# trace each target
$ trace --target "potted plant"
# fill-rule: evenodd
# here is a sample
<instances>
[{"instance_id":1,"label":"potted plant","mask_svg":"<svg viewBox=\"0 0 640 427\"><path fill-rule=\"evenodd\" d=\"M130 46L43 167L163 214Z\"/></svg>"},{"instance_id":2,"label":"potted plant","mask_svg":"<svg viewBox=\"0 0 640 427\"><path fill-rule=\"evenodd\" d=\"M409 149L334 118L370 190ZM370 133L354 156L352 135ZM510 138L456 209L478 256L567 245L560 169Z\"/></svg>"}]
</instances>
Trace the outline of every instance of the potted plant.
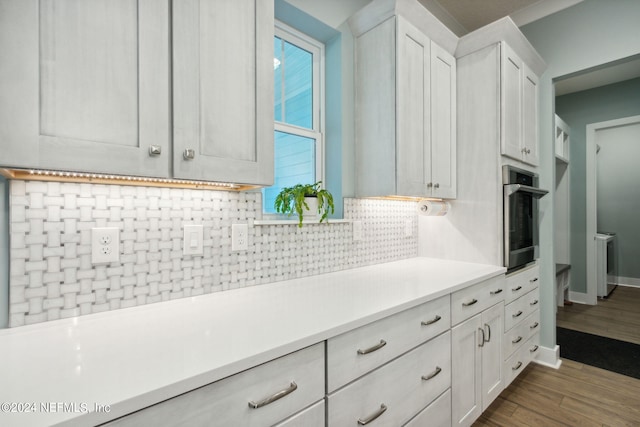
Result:
<instances>
[{"instance_id":1,"label":"potted plant","mask_svg":"<svg viewBox=\"0 0 640 427\"><path fill-rule=\"evenodd\" d=\"M276 212L282 213L291 216L294 212L297 213L299 220L298 226L302 227L304 213L313 218L320 214L320 222L327 219L327 215L334 212L334 203L332 194L321 186L322 180L312 184L297 184L292 187L284 187L277 196L274 205Z\"/></svg>"}]
</instances>

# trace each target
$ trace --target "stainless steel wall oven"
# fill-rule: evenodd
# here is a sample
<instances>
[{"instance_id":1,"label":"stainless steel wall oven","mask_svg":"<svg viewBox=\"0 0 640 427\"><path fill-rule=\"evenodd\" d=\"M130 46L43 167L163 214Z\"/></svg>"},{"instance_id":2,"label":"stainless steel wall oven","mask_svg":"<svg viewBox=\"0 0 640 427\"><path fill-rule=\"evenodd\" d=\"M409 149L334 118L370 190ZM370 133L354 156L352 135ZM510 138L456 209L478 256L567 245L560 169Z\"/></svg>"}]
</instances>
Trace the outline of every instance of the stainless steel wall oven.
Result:
<instances>
[{"instance_id":1,"label":"stainless steel wall oven","mask_svg":"<svg viewBox=\"0 0 640 427\"><path fill-rule=\"evenodd\" d=\"M539 251L538 245L539 239L538 229L539 214L538 199L547 194L548 190L543 190L538 187L538 175L532 172L523 170L506 164L503 168L504 206L504 264L507 268L507 272L514 271L523 267L537 259Z\"/></svg>"}]
</instances>

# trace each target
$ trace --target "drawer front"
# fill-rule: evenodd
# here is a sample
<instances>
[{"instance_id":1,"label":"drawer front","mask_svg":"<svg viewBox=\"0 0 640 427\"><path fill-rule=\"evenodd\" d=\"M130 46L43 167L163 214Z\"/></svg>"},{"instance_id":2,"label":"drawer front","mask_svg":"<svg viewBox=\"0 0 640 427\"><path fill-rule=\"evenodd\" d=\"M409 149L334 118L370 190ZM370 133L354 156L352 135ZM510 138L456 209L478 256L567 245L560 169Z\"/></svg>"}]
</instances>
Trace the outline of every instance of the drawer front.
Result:
<instances>
[{"instance_id":1,"label":"drawer front","mask_svg":"<svg viewBox=\"0 0 640 427\"><path fill-rule=\"evenodd\" d=\"M319 402L284 421L274 426L275 427L325 427L325 402L323 400Z\"/></svg>"},{"instance_id":2,"label":"drawer front","mask_svg":"<svg viewBox=\"0 0 640 427\"><path fill-rule=\"evenodd\" d=\"M328 396L328 426L356 425L370 418L376 418L370 425L396 427L407 422L423 408L451 386L451 333L448 331L382 367L370 373L351 384Z\"/></svg>"},{"instance_id":3,"label":"drawer front","mask_svg":"<svg viewBox=\"0 0 640 427\"><path fill-rule=\"evenodd\" d=\"M506 277L505 296L505 303L509 303L522 296L533 289L539 286L539 268L536 264L535 266L520 272L515 273Z\"/></svg>"},{"instance_id":4,"label":"drawer front","mask_svg":"<svg viewBox=\"0 0 640 427\"><path fill-rule=\"evenodd\" d=\"M143 425L164 426L271 426L324 398L324 344L320 343L280 358L160 403L110 423L109 426L139 426ZM294 389L293 383L298 388L283 397L258 408L250 408L250 403L259 403L281 391Z\"/></svg>"},{"instance_id":5,"label":"drawer front","mask_svg":"<svg viewBox=\"0 0 640 427\"><path fill-rule=\"evenodd\" d=\"M505 288L505 283L504 274L453 293L451 297L451 309L452 325L455 325L467 319L504 300Z\"/></svg>"},{"instance_id":6,"label":"drawer front","mask_svg":"<svg viewBox=\"0 0 640 427\"><path fill-rule=\"evenodd\" d=\"M517 325L529 315L533 312L538 309L540 305L539 300L539 292L537 287L525 295L508 304L505 308L505 331L508 331L512 328Z\"/></svg>"},{"instance_id":7,"label":"drawer front","mask_svg":"<svg viewBox=\"0 0 640 427\"><path fill-rule=\"evenodd\" d=\"M536 356L539 350L539 334L536 333L517 351L508 359L505 362L504 367L505 388L515 379Z\"/></svg>"},{"instance_id":8,"label":"drawer front","mask_svg":"<svg viewBox=\"0 0 640 427\"><path fill-rule=\"evenodd\" d=\"M422 427L426 426L433 427L449 427L452 425L451 420L451 390L449 389L426 408L422 411L414 418L405 425L405 427Z\"/></svg>"},{"instance_id":9,"label":"drawer front","mask_svg":"<svg viewBox=\"0 0 640 427\"><path fill-rule=\"evenodd\" d=\"M327 345L327 388L330 392L336 390L350 382L450 328L450 299L448 295L419 306L369 324L328 340Z\"/></svg>"},{"instance_id":10,"label":"drawer front","mask_svg":"<svg viewBox=\"0 0 640 427\"><path fill-rule=\"evenodd\" d=\"M539 310L536 310L521 322L505 333L503 344L503 361L508 358L524 344L531 336L539 331L540 327L540 317Z\"/></svg>"}]
</instances>

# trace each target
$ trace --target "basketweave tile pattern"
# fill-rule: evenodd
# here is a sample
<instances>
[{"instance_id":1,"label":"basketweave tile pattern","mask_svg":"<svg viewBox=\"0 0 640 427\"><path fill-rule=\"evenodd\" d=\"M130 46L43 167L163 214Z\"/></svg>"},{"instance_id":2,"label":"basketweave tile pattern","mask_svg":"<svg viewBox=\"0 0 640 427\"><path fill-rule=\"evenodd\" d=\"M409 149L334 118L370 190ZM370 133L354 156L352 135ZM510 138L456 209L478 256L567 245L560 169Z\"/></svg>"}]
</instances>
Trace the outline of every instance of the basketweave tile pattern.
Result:
<instances>
[{"instance_id":1,"label":"basketweave tile pattern","mask_svg":"<svg viewBox=\"0 0 640 427\"><path fill-rule=\"evenodd\" d=\"M10 181L10 323L12 327L152 303L318 274L417 256L417 221L414 202L345 199L345 218L363 221L364 241L353 242L351 223L289 225L254 226L253 220L262 218L261 193L68 183L27 181ZM120 231L120 262L103 265L91 265L91 231L92 227L118 227ZM185 256L182 252L183 225L200 223L204 229L204 256ZM249 251L231 252L231 227L233 223L249 223ZM413 222L413 237L405 237L404 231L407 219Z\"/></svg>"}]
</instances>

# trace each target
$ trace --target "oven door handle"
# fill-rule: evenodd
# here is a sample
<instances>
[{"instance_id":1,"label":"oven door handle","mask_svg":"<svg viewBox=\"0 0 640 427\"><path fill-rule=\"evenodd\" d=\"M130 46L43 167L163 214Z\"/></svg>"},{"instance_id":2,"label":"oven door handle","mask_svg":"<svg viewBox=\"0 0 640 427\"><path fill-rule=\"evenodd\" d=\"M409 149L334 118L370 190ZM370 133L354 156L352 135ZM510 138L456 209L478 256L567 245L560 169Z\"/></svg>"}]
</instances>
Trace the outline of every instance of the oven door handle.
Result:
<instances>
[{"instance_id":1,"label":"oven door handle","mask_svg":"<svg viewBox=\"0 0 640 427\"><path fill-rule=\"evenodd\" d=\"M534 197L539 199L548 193L548 191L534 187L524 185L520 184L505 184L504 187L504 193L507 197L517 192L523 192L530 193Z\"/></svg>"}]
</instances>

